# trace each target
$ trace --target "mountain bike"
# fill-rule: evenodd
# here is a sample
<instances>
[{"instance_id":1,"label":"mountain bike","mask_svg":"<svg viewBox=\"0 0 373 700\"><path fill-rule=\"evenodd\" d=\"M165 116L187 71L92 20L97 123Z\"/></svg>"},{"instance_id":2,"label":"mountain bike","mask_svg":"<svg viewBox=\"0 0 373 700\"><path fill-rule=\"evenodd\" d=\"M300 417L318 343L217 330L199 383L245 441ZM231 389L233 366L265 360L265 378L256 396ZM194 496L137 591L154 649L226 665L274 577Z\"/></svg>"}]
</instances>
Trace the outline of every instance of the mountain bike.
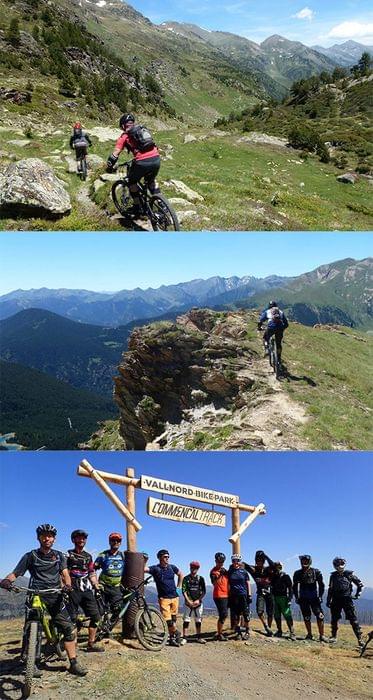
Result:
<instances>
[{"instance_id":1,"label":"mountain bike","mask_svg":"<svg viewBox=\"0 0 373 700\"><path fill-rule=\"evenodd\" d=\"M361 658L364 654L368 646L373 639L373 631L370 631L368 634L367 640L365 642L360 651L359 657L360 656Z\"/></svg>"},{"instance_id":2,"label":"mountain bike","mask_svg":"<svg viewBox=\"0 0 373 700\"><path fill-rule=\"evenodd\" d=\"M154 231L180 230L177 214L164 196L160 194L156 194L152 195L148 190L146 182L141 181L137 183L138 187L138 194L140 201L140 215L146 216L150 223ZM131 210L133 206L133 200L129 188L128 175L130 166L132 161L128 161L116 167L115 171L126 169L126 175L112 184L111 195L115 206L119 213L125 218L132 219Z\"/></svg>"},{"instance_id":3,"label":"mountain bike","mask_svg":"<svg viewBox=\"0 0 373 700\"><path fill-rule=\"evenodd\" d=\"M77 164L77 172L81 180L85 181L87 178L88 171L87 160L87 154L82 154L80 158L78 159Z\"/></svg>"},{"instance_id":4,"label":"mountain bike","mask_svg":"<svg viewBox=\"0 0 373 700\"><path fill-rule=\"evenodd\" d=\"M12 586L11 590L16 592L21 591L25 591L29 594L26 600L26 610L22 644L21 660L25 665L24 683L22 693L22 698L28 698L31 693L36 661L40 661L42 654L42 638L44 633L46 644L43 649L45 659L49 659L55 656L62 660L66 659L62 635L59 633L48 615L46 606L39 594L46 593L61 593L61 589L54 588L38 590L16 586Z\"/></svg>"},{"instance_id":5,"label":"mountain bike","mask_svg":"<svg viewBox=\"0 0 373 700\"><path fill-rule=\"evenodd\" d=\"M281 375L281 362L278 355L278 351L277 342L275 334L270 337L268 346L269 354L269 362L274 372L277 380Z\"/></svg>"},{"instance_id":6,"label":"mountain bike","mask_svg":"<svg viewBox=\"0 0 373 700\"><path fill-rule=\"evenodd\" d=\"M121 606L117 613L112 615L108 604L104 603L104 611L101 619L97 626L96 639L99 641L110 635L117 623L122 619L132 602L136 603L137 609L134 621L134 629L137 639L144 648L151 651L160 651L166 644L168 637L168 632L166 623L160 612L155 606L148 604L144 596L139 589L150 581L151 577L148 577L135 588L126 589L121 586L123 596Z\"/></svg>"}]
</instances>

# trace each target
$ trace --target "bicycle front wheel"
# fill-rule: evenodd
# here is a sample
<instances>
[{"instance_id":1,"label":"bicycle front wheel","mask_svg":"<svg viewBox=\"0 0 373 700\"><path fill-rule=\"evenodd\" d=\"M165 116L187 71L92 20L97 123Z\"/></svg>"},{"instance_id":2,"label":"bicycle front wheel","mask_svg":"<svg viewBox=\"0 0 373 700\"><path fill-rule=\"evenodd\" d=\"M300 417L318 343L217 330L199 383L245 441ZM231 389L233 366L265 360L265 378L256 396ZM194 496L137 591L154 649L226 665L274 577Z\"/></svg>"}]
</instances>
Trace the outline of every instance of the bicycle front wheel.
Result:
<instances>
[{"instance_id":1,"label":"bicycle front wheel","mask_svg":"<svg viewBox=\"0 0 373 700\"><path fill-rule=\"evenodd\" d=\"M149 201L149 205L151 212L150 218L153 230L159 230L163 231L172 230L176 231L180 230L180 227L177 214L167 200L161 195L153 195Z\"/></svg>"},{"instance_id":2,"label":"bicycle front wheel","mask_svg":"<svg viewBox=\"0 0 373 700\"><path fill-rule=\"evenodd\" d=\"M158 609L148 604L147 606L138 610L135 617L134 626L136 635L139 641L144 648L151 651L160 651L165 645L167 641L168 635L167 627L166 623Z\"/></svg>"},{"instance_id":3,"label":"bicycle front wheel","mask_svg":"<svg viewBox=\"0 0 373 700\"><path fill-rule=\"evenodd\" d=\"M130 210L133 205L133 200L130 194L128 184L123 180L119 180L113 183L111 193L113 202L116 208L120 214L124 217L128 218L130 215Z\"/></svg>"},{"instance_id":4,"label":"bicycle front wheel","mask_svg":"<svg viewBox=\"0 0 373 700\"><path fill-rule=\"evenodd\" d=\"M36 621L30 621L26 642L26 656L25 675L23 689L23 698L27 698L31 695L33 677L35 666L36 657L38 641L38 629L39 623Z\"/></svg>"}]
</instances>

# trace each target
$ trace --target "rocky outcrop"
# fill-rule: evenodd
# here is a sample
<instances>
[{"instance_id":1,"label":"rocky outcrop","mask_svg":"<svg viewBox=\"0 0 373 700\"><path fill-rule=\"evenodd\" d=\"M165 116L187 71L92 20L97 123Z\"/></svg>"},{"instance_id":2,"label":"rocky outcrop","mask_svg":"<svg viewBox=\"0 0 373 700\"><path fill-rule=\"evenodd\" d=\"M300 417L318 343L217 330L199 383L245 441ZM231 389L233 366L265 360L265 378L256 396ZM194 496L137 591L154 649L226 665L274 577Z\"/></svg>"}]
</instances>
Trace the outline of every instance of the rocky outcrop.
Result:
<instances>
[{"instance_id":1,"label":"rocky outcrop","mask_svg":"<svg viewBox=\"0 0 373 700\"><path fill-rule=\"evenodd\" d=\"M341 175L337 176L337 181L344 184L355 184L358 180L358 174L354 172L348 172Z\"/></svg>"},{"instance_id":2,"label":"rocky outcrop","mask_svg":"<svg viewBox=\"0 0 373 700\"><path fill-rule=\"evenodd\" d=\"M22 91L16 88L6 89L8 88L0 87L0 100L9 101L15 104L20 105L30 103L32 99L31 93L27 91Z\"/></svg>"},{"instance_id":3,"label":"rocky outcrop","mask_svg":"<svg viewBox=\"0 0 373 700\"><path fill-rule=\"evenodd\" d=\"M115 384L114 396L120 412L120 424L119 431L127 449L266 449L272 431L279 426L278 417L280 412L289 413L292 426L299 420L303 421L303 411L288 405L278 389L263 383L263 374L267 373L268 363L263 361L260 344L247 339L248 328L253 326L256 315L249 311L218 312L207 309L193 309L187 313L178 317L175 322L165 321L135 329L130 338L128 352L123 354ZM273 448L280 448L282 438L276 438ZM295 440L291 446L296 449L299 445ZM263 364L258 370L258 362Z\"/></svg>"},{"instance_id":4,"label":"rocky outcrop","mask_svg":"<svg viewBox=\"0 0 373 700\"><path fill-rule=\"evenodd\" d=\"M49 165L37 158L27 158L14 163L10 163L0 175L0 212L4 215L18 216L23 215L28 216L59 217L68 213L71 209L71 203L69 194L64 188L62 181L57 178Z\"/></svg>"}]
</instances>

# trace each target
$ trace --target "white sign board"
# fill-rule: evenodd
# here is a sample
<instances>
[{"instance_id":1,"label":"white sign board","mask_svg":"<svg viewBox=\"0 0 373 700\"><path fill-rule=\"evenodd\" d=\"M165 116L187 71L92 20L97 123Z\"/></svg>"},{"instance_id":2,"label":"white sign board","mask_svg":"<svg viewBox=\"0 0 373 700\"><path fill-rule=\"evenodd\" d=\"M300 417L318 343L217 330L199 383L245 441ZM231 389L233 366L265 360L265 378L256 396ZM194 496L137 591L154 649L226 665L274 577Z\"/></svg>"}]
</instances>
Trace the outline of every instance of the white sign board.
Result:
<instances>
[{"instance_id":1,"label":"white sign board","mask_svg":"<svg viewBox=\"0 0 373 700\"><path fill-rule=\"evenodd\" d=\"M159 492L192 500L196 500L209 503L211 505L218 505L233 508L238 507L239 501L239 497L235 495L214 491L202 488L178 483L150 476L141 475L141 488L146 490Z\"/></svg>"},{"instance_id":2,"label":"white sign board","mask_svg":"<svg viewBox=\"0 0 373 700\"><path fill-rule=\"evenodd\" d=\"M157 518L168 519L183 522L194 523L202 525L225 527L226 521L226 517L224 513L200 508L197 506L192 506L153 498L149 496L147 504L147 511L149 515Z\"/></svg>"}]
</instances>

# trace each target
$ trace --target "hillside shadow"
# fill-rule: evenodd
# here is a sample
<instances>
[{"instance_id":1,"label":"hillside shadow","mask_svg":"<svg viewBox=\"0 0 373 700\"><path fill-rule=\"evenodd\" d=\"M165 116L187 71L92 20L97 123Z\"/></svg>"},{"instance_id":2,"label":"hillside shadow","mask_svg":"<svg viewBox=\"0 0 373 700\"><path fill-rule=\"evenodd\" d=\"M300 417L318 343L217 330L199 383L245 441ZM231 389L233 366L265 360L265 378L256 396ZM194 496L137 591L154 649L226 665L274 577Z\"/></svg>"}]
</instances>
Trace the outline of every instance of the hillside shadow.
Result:
<instances>
[{"instance_id":1,"label":"hillside shadow","mask_svg":"<svg viewBox=\"0 0 373 700\"><path fill-rule=\"evenodd\" d=\"M23 680L18 680L18 676L23 676L24 671L18 658L7 661L0 661L0 698L3 700L14 700L14 692L19 692L22 697Z\"/></svg>"},{"instance_id":2,"label":"hillside shadow","mask_svg":"<svg viewBox=\"0 0 373 700\"><path fill-rule=\"evenodd\" d=\"M306 375L301 375L299 376L291 373L283 363L282 368L281 378L288 381L301 382L305 382L308 386L315 387L317 386L317 383L311 378Z\"/></svg>"}]
</instances>

